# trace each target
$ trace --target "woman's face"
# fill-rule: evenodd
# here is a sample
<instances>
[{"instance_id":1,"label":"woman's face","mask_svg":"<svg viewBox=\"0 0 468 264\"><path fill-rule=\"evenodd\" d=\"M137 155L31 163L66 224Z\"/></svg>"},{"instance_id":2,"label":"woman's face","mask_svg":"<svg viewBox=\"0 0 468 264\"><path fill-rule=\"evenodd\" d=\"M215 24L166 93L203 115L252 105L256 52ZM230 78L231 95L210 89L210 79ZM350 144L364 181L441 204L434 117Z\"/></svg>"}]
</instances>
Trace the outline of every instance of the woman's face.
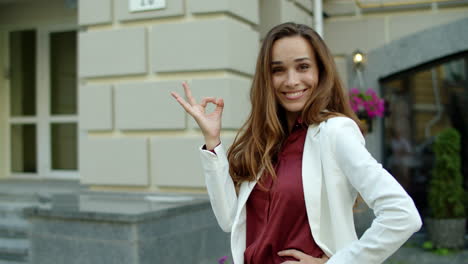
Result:
<instances>
[{"instance_id":1,"label":"woman's face","mask_svg":"<svg viewBox=\"0 0 468 264\"><path fill-rule=\"evenodd\" d=\"M316 87L318 83L318 69L314 53L310 45L307 40L300 36L294 36L292 37L284 37L274 42L272 49L272 60L271 65L272 73L272 81L277 100L286 111L288 120L296 118L303 109L312 92Z\"/></svg>"}]
</instances>

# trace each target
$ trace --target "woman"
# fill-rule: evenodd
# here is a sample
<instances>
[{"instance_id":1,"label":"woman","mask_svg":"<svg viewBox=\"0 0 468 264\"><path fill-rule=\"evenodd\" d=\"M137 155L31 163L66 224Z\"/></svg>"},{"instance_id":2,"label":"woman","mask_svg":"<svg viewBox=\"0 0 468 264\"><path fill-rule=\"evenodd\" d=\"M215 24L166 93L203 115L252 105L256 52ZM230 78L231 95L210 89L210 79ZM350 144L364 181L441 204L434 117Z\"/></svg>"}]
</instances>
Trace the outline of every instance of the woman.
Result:
<instances>
[{"instance_id":1,"label":"woman","mask_svg":"<svg viewBox=\"0 0 468 264\"><path fill-rule=\"evenodd\" d=\"M187 84L183 84L188 103L176 93L171 94L196 121L203 132L206 144L200 151L209 195L213 210L219 224L224 231L231 232L231 246L234 263L287 263L372 264L381 263L404 243L421 225L421 220L412 200L388 172L372 158L364 146L364 139L358 126L359 122L350 107L337 73L332 56L321 38L309 26L286 23L275 27L267 35L260 50L250 95L252 108L249 118L241 129L227 155L220 140L221 116L224 105L223 100L210 97L203 98L200 104L196 103ZM359 193L377 216L370 227L358 241L355 231L353 219L353 206ZM208 102L217 105L212 113L204 113Z\"/></svg>"}]
</instances>

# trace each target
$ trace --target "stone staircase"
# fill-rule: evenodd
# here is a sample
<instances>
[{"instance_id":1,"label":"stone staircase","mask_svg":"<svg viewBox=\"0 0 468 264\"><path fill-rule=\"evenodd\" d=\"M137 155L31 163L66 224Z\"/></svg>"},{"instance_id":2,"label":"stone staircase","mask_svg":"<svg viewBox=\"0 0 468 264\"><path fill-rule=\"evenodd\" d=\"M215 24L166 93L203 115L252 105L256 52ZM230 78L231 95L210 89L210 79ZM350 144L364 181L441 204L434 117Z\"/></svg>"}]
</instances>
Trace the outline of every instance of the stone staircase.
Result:
<instances>
[{"instance_id":1,"label":"stone staircase","mask_svg":"<svg viewBox=\"0 0 468 264\"><path fill-rule=\"evenodd\" d=\"M28 263L29 255L28 257L29 245L29 224L23 216L23 208L37 204L37 198L32 195L5 193L0 193L0 264L11 264Z\"/></svg>"},{"instance_id":2,"label":"stone staircase","mask_svg":"<svg viewBox=\"0 0 468 264\"><path fill-rule=\"evenodd\" d=\"M2 180L0 182L0 264L24 264L29 263L29 245L30 225L23 215L23 208L51 202L50 201L52 195L59 193L67 193L82 190L84 187L79 185L78 181L44 180Z\"/></svg>"}]
</instances>

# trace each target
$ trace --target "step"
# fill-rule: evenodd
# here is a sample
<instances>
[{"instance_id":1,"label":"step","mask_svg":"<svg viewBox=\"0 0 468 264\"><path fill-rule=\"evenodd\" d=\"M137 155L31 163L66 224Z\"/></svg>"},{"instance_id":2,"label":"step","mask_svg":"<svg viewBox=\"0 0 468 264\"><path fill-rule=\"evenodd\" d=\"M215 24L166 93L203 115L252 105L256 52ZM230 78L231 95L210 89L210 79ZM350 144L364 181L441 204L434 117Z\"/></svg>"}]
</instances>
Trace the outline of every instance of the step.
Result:
<instances>
[{"instance_id":1,"label":"step","mask_svg":"<svg viewBox=\"0 0 468 264\"><path fill-rule=\"evenodd\" d=\"M0 238L26 238L28 237L29 227L29 223L26 221L22 219L0 219Z\"/></svg>"},{"instance_id":2,"label":"step","mask_svg":"<svg viewBox=\"0 0 468 264\"><path fill-rule=\"evenodd\" d=\"M29 241L25 239L7 238L0 238L0 260L2 260L27 261L28 259Z\"/></svg>"},{"instance_id":3,"label":"step","mask_svg":"<svg viewBox=\"0 0 468 264\"><path fill-rule=\"evenodd\" d=\"M0 192L0 202L19 202L34 203L38 201L38 194L33 193L33 194L16 193L12 193Z\"/></svg>"},{"instance_id":4,"label":"step","mask_svg":"<svg viewBox=\"0 0 468 264\"><path fill-rule=\"evenodd\" d=\"M19 202L0 202L0 219L5 218L23 218L23 209L27 207L31 207L37 205L37 203Z\"/></svg>"},{"instance_id":5,"label":"step","mask_svg":"<svg viewBox=\"0 0 468 264\"><path fill-rule=\"evenodd\" d=\"M17 262L19 261L5 260L0 260L0 264L26 264L30 262L25 261Z\"/></svg>"}]
</instances>

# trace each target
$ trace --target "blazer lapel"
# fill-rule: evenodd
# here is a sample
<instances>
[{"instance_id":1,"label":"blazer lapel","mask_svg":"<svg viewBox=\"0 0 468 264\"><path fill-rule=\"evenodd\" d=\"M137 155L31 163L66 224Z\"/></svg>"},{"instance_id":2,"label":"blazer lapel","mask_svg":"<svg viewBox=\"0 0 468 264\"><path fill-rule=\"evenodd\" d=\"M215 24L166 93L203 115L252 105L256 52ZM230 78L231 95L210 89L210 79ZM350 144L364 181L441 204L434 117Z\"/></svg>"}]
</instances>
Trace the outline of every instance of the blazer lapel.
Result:
<instances>
[{"instance_id":1,"label":"blazer lapel","mask_svg":"<svg viewBox=\"0 0 468 264\"><path fill-rule=\"evenodd\" d=\"M242 211L243 207L244 208L248 198L253 189L256 184L256 181L249 181L251 182L246 182L242 183L239 193L238 202L237 212L236 219L239 219L239 216Z\"/></svg>"},{"instance_id":2,"label":"blazer lapel","mask_svg":"<svg viewBox=\"0 0 468 264\"><path fill-rule=\"evenodd\" d=\"M320 235L321 209L321 202L322 180L323 175L321 158L320 139L320 125L315 124L310 126L309 126L304 146L302 165L302 178L303 182L304 196L307 212L310 228L315 241L319 247L326 252L329 251L328 247L322 243Z\"/></svg>"}]
</instances>

